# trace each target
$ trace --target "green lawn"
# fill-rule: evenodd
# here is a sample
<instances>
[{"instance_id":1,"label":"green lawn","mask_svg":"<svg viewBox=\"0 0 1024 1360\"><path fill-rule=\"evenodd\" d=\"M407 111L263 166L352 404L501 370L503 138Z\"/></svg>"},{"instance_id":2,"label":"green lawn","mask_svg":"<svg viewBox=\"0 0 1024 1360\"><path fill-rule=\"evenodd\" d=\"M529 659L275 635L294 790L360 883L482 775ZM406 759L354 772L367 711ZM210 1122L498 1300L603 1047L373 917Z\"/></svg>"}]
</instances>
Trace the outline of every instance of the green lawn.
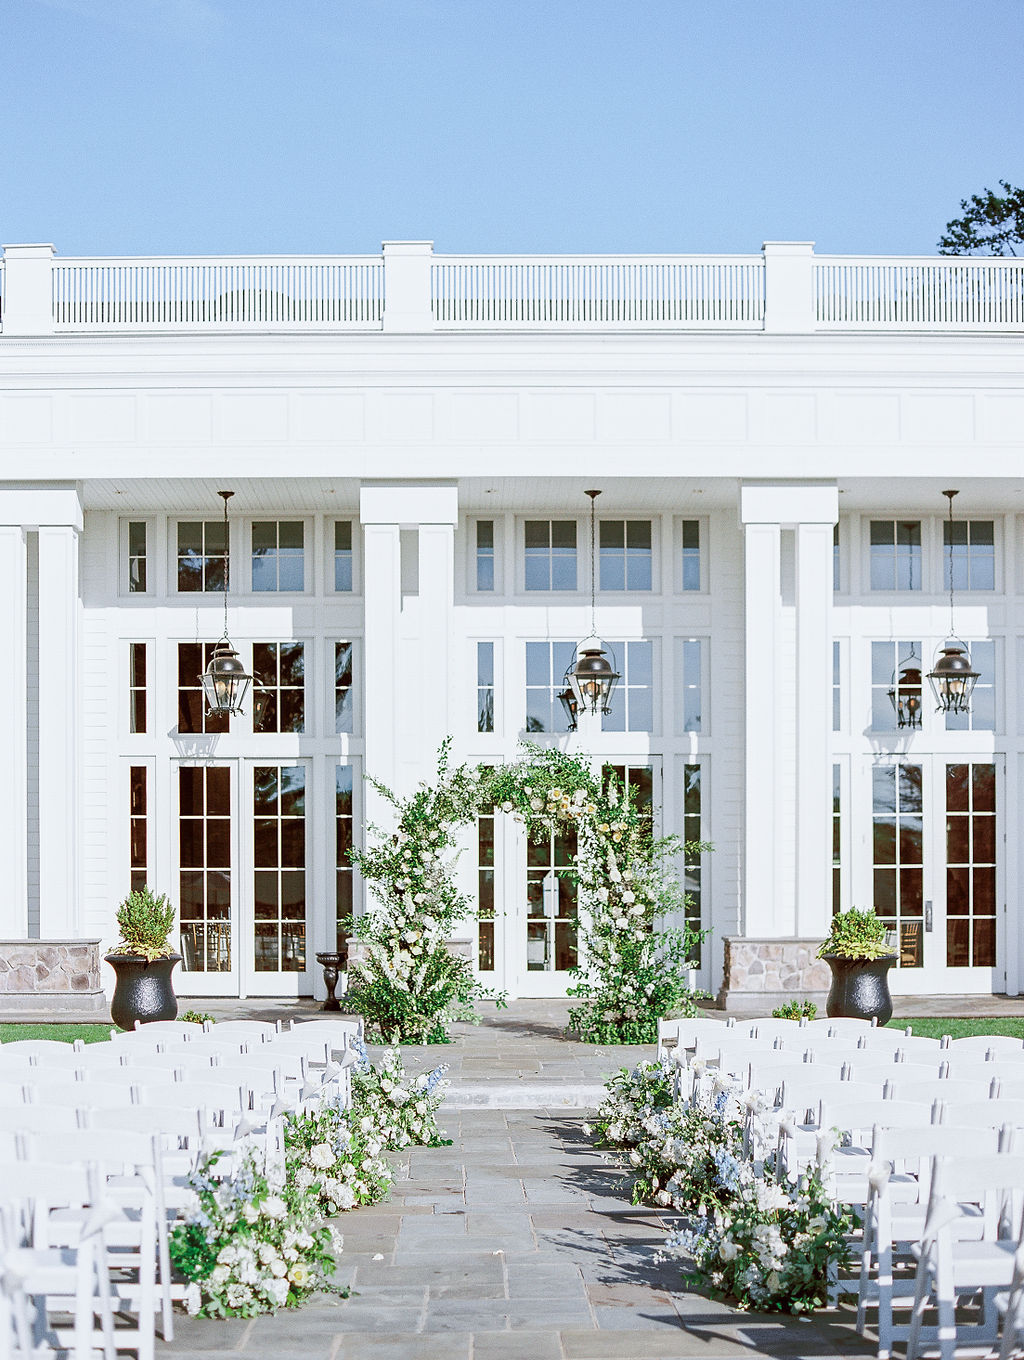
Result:
<instances>
[{"instance_id":1,"label":"green lawn","mask_svg":"<svg viewBox=\"0 0 1024 1360\"><path fill-rule=\"evenodd\" d=\"M32 1040L36 1039L55 1040L70 1043L77 1039L81 1039L87 1043L109 1040L111 1024L69 1023L15 1023L0 1023L0 1043L18 1040Z\"/></svg>"},{"instance_id":2,"label":"green lawn","mask_svg":"<svg viewBox=\"0 0 1024 1360\"><path fill-rule=\"evenodd\" d=\"M1024 1017L991 1017L971 1019L952 1017L912 1017L891 1020L888 1027L903 1030L909 1025L915 1035L939 1038L947 1034L954 1038L978 1035L1006 1035L1024 1040Z\"/></svg>"}]
</instances>

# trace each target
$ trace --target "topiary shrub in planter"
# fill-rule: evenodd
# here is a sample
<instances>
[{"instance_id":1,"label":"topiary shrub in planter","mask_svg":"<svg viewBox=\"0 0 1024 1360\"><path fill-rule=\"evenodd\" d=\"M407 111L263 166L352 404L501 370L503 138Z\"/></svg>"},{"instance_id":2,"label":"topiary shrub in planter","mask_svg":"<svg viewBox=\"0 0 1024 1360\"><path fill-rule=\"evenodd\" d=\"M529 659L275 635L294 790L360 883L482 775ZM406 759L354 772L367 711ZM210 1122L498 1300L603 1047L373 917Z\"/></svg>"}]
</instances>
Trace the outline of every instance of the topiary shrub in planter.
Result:
<instances>
[{"instance_id":1,"label":"topiary shrub in planter","mask_svg":"<svg viewBox=\"0 0 1024 1360\"><path fill-rule=\"evenodd\" d=\"M122 1029L132 1029L137 1020L143 1023L161 1020L174 1020L177 1016L177 1001L174 994L171 976L173 968L181 959L168 940L174 924L174 910L165 895L154 895L148 886L132 892L119 906L116 917L120 935L119 942L104 957L115 971L116 983L111 1005L112 1020Z\"/></svg>"},{"instance_id":2,"label":"topiary shrub in planter","mask_svg":"<svg viewBox=\"0 0 1024 1360\"><path fill-rule=\"evenodd\" d=\"M818 951L818 956L829 964L832 974L832 984L825 1004L828 1017L848 1017L869 1020L875 1018L880 1026L886 1024L892 1015L892 1001L888 984L888 972L896 960L885 924L872 912L852 908L833 917L831 932Z\"/></svg>"}]
</instances>

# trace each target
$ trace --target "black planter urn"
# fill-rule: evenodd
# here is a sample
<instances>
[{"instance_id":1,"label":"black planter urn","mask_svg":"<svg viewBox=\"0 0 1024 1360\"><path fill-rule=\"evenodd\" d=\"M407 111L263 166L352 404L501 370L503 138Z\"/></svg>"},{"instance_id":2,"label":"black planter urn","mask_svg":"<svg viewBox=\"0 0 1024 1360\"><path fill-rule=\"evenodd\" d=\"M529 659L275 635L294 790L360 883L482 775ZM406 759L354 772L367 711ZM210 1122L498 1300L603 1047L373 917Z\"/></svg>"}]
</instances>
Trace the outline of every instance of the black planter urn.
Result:
<instances>
[{"instance_id":1,"label":"black planter urn","mask_svg":"<svg viewBox=\"0 0 1024 1360\"><path fill-rule=\"evenodd\" d=\"M346 962L347 954L343 952L332 952L324 951L316 954L317 961L322 966L324 979L327 992L327 997L321 1008L324 1011L341 1011L341 1005L335 994L335 989L339 980L340 971L344 968Z\"/></svg>"},{"instance_id":2,"label":"black planter urn","mask_svg":"<svg viewBox=\"0 0 1024 1360\"><path fill-rule=\"evenodd\" d=\"M879 1026L883 1026L891 1019L893 1008L887 974L896 961L896 954L875 958L855 958L826 954L824 958L832 971L832 981L826 1004L826 1015L831 1018L845 1017L869 1020L876 1018Z\"/></svg>"},{"instance_id":3,"label":"black planter urn","mask_svg":"<svg viewBox=\"0 0 1024 1360\"><path fill-rule=\"evenodd\" d=\"M113 1022L123 1030L133 1030L136 1019L142 1023L177 1019L178 1008L171 977L174 966L181 961L181 955L175 954L149 961L140 955L108 954L104 957L114 970L116 981L110 1009Z\"/></svg>"}]
</instances>

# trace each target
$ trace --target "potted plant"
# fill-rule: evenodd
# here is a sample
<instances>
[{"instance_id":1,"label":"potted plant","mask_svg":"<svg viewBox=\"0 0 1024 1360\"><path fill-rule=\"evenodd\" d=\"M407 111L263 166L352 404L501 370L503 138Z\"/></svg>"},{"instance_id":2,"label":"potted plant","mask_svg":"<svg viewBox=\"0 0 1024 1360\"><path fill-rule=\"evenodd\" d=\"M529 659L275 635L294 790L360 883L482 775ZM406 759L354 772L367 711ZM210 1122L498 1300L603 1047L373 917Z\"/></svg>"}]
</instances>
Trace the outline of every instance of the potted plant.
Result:
<instances>
[{"instance_id":1,"label":"potted plant","mask_svg":"<svg viewBox=\"0 0 1024 1360\"><path fill-rule=\"evenodd\" d=\"M165 895L154 895L147 885L130 893L118 908L116 918L121 940L104 956L115 972L116 983L111 1005L111 1017L121 1029L133 1029L136 1020L144 1022L176 1019L177 1004L170 977L175 964L182 961L167 939L174 925L174 910Z\"/></svg>"},{"instance_id":2,"label":"potted plant","mask_svg":"<svg viewBox=\"0 0 1024 1360\"><path fill-rule=\"evenodd\" d=\"M878 1025L883 1025L892 1017L892 1001L888 984L888 972L896 960L885 923L872 912L852 908L833 917L830 935L818 950L818 957L829 963L833 981L825 1004L828 1017L877 1018Z\"/></svg>"}]
</instances>

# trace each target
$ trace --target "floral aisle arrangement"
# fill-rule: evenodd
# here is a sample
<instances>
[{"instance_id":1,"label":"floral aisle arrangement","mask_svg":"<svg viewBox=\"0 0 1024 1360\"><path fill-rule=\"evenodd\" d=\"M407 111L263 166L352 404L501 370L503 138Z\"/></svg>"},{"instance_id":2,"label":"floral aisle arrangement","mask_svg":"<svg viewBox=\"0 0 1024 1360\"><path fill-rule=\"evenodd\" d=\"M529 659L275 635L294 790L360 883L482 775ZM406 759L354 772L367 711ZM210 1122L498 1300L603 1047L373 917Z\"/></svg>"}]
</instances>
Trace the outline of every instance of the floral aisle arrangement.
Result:
<instances>
[{"instance_id":1,"label":"floral aisle arrangement","mask_svg":"<svg viewBox=\"0 0 1024 1360\"><path fill-rule=\"evenodd\" d=\"M171 1260L187 1281L184 1302L189 1314L207 1317L249 1317L302 1303L313 1291L329 1289L341 1240L317 1213L308 1198L285 1197L282 1185L272 1185L258 1152L250 1146L233 1155L218 1151L205 1158L189 1180L196 1199L194 1208L174 1230L170 1240Z\"/></svg>"},{"instance_id":2,"label":"floral aisle arrangement","mask_svg":"<svg viewBox=\"0 0 1024 1360\"><path fill-rule=\"evenodd\" d=\"M471 912L470 902L458 891L451 871L450 856L455 844L453 832L474 813L480 790L480 776L464 766L449 770L449 738L439 752L437 781L433 787L421 786L410 798L400 799L384 785L373 783L396 811L396 828L391 835L376 827L368 828L376 843L363 852L353 850L350 856L377 900L377 907L349 924L353 937L365 946L366 957L351 964L348 1005L364 1016L371 1034L388 1043L447 1042L449 1026L456 1021L475 1020L473 1001L489 998L503 1005L503 998L483 987L474 977L469 961L447 948L453 926Z\"/></svg>"},{"instance_id":3,"label":"floral aisle arrangement","mask_svg":"<svg viewBox=\"0 0 1024 1360\"><path fill-rule=\"evenodd\" d=\"M854 1226L851 1211L832 1200L818 1172L792 1180L778 1176L775 1152L781 1111L773 1111L762 1092L743 1090L737 1081L701 1064L692 1065L693 1089L689 1100L668 1100L670 1065L664 1063L642 1063L630 1073L624 1069L607 1083L608 1093L594 1121L600 1143L616 1151L618 1164L631 1171L633 1203L645 1201L695 1216L684 1229L670 1233L661 1257L684 1261L686 1282L734 1299L741 1307L800 1312L824 1305L849 1253L848 1236Z\"/></svg>"},{"instance_id":4,"label":"floral aisle arrangement","mask_svg":"<svg viewBox=\"0 0 1024 1360\"><path fill-rule=\"evenodd\" d=\"M298 1209L300 1200L313 1200L316 1213L329 1218L362 1205L378 1203L387 1197L393 1181L393 1168L383 1155L386 1145L382 1130L369 1114L342 1106L339 1102L326 1101L284 1118L284 1140L286 1175L286 1196Z\"/></svg>"},{"instance_id":5,"label":"floral aisle arrangement","mask_svg":"<svg viewBox=\"0 0 1024 1360\"><path fill-rule=\"evenodd\" d=\"M414 1078L406 1074L401 1054L398 1049L388 1048L376 1067L365 1060L353 1070L352 1076L357 1128L364 1133L370 1129L385 1149L398 1150L411 1145L443 1146L451 1144L437 1122L438 1111L450 1084L446 1077L447 1065L440 1065L428 1073L421 1073Z\"/></svg>"},{"instance_id":6,"label":"floral aisle arrangement","mask_svg":"<svg viewBox=\"0 0 1024 1360\"><path fill-rule=\"evenodd\" d=\"M584 758L527 744L520 760L495 770L486 787L487 801L525 822L530 836L539 843L554 833L576 837L573 871L577 886L578 934L581 963L569 992L579 1003L570 1009L570 1022L584 1041L606 1043L647 1043L656 1041L658 1019L668 1014L694 1015L694 1000L708 995L689 988L689 966L701 933L656 924L668 915L684 918L688 900L675 868L680 856L690 861L711 846L652 837L651 818L638 808L632 795L612 774L598 780Z\"/></svg>"},{"instance_id":7,"label":"floral aisle arrangement","mask_svg":"<svg viewBox=\"0 0 1024 1360\"><path fill-rule=\"evenodd\" d=\"M854 1227L852 1211L831 1199L817 1171L803 1175L794 1183L757 1176L750 1162L741 1162L735 1167L733 1192L729 1204L693 1221L687 1229L669 1235L663 1255L682 1259L693 1267L683 1272L689 1283L708 1287L718 1294L731 1297L742 1308L799 1313L827 1305L837 1283L839 1266L849 1259L848 1238Z\"/></svg>"}]
</instances>

